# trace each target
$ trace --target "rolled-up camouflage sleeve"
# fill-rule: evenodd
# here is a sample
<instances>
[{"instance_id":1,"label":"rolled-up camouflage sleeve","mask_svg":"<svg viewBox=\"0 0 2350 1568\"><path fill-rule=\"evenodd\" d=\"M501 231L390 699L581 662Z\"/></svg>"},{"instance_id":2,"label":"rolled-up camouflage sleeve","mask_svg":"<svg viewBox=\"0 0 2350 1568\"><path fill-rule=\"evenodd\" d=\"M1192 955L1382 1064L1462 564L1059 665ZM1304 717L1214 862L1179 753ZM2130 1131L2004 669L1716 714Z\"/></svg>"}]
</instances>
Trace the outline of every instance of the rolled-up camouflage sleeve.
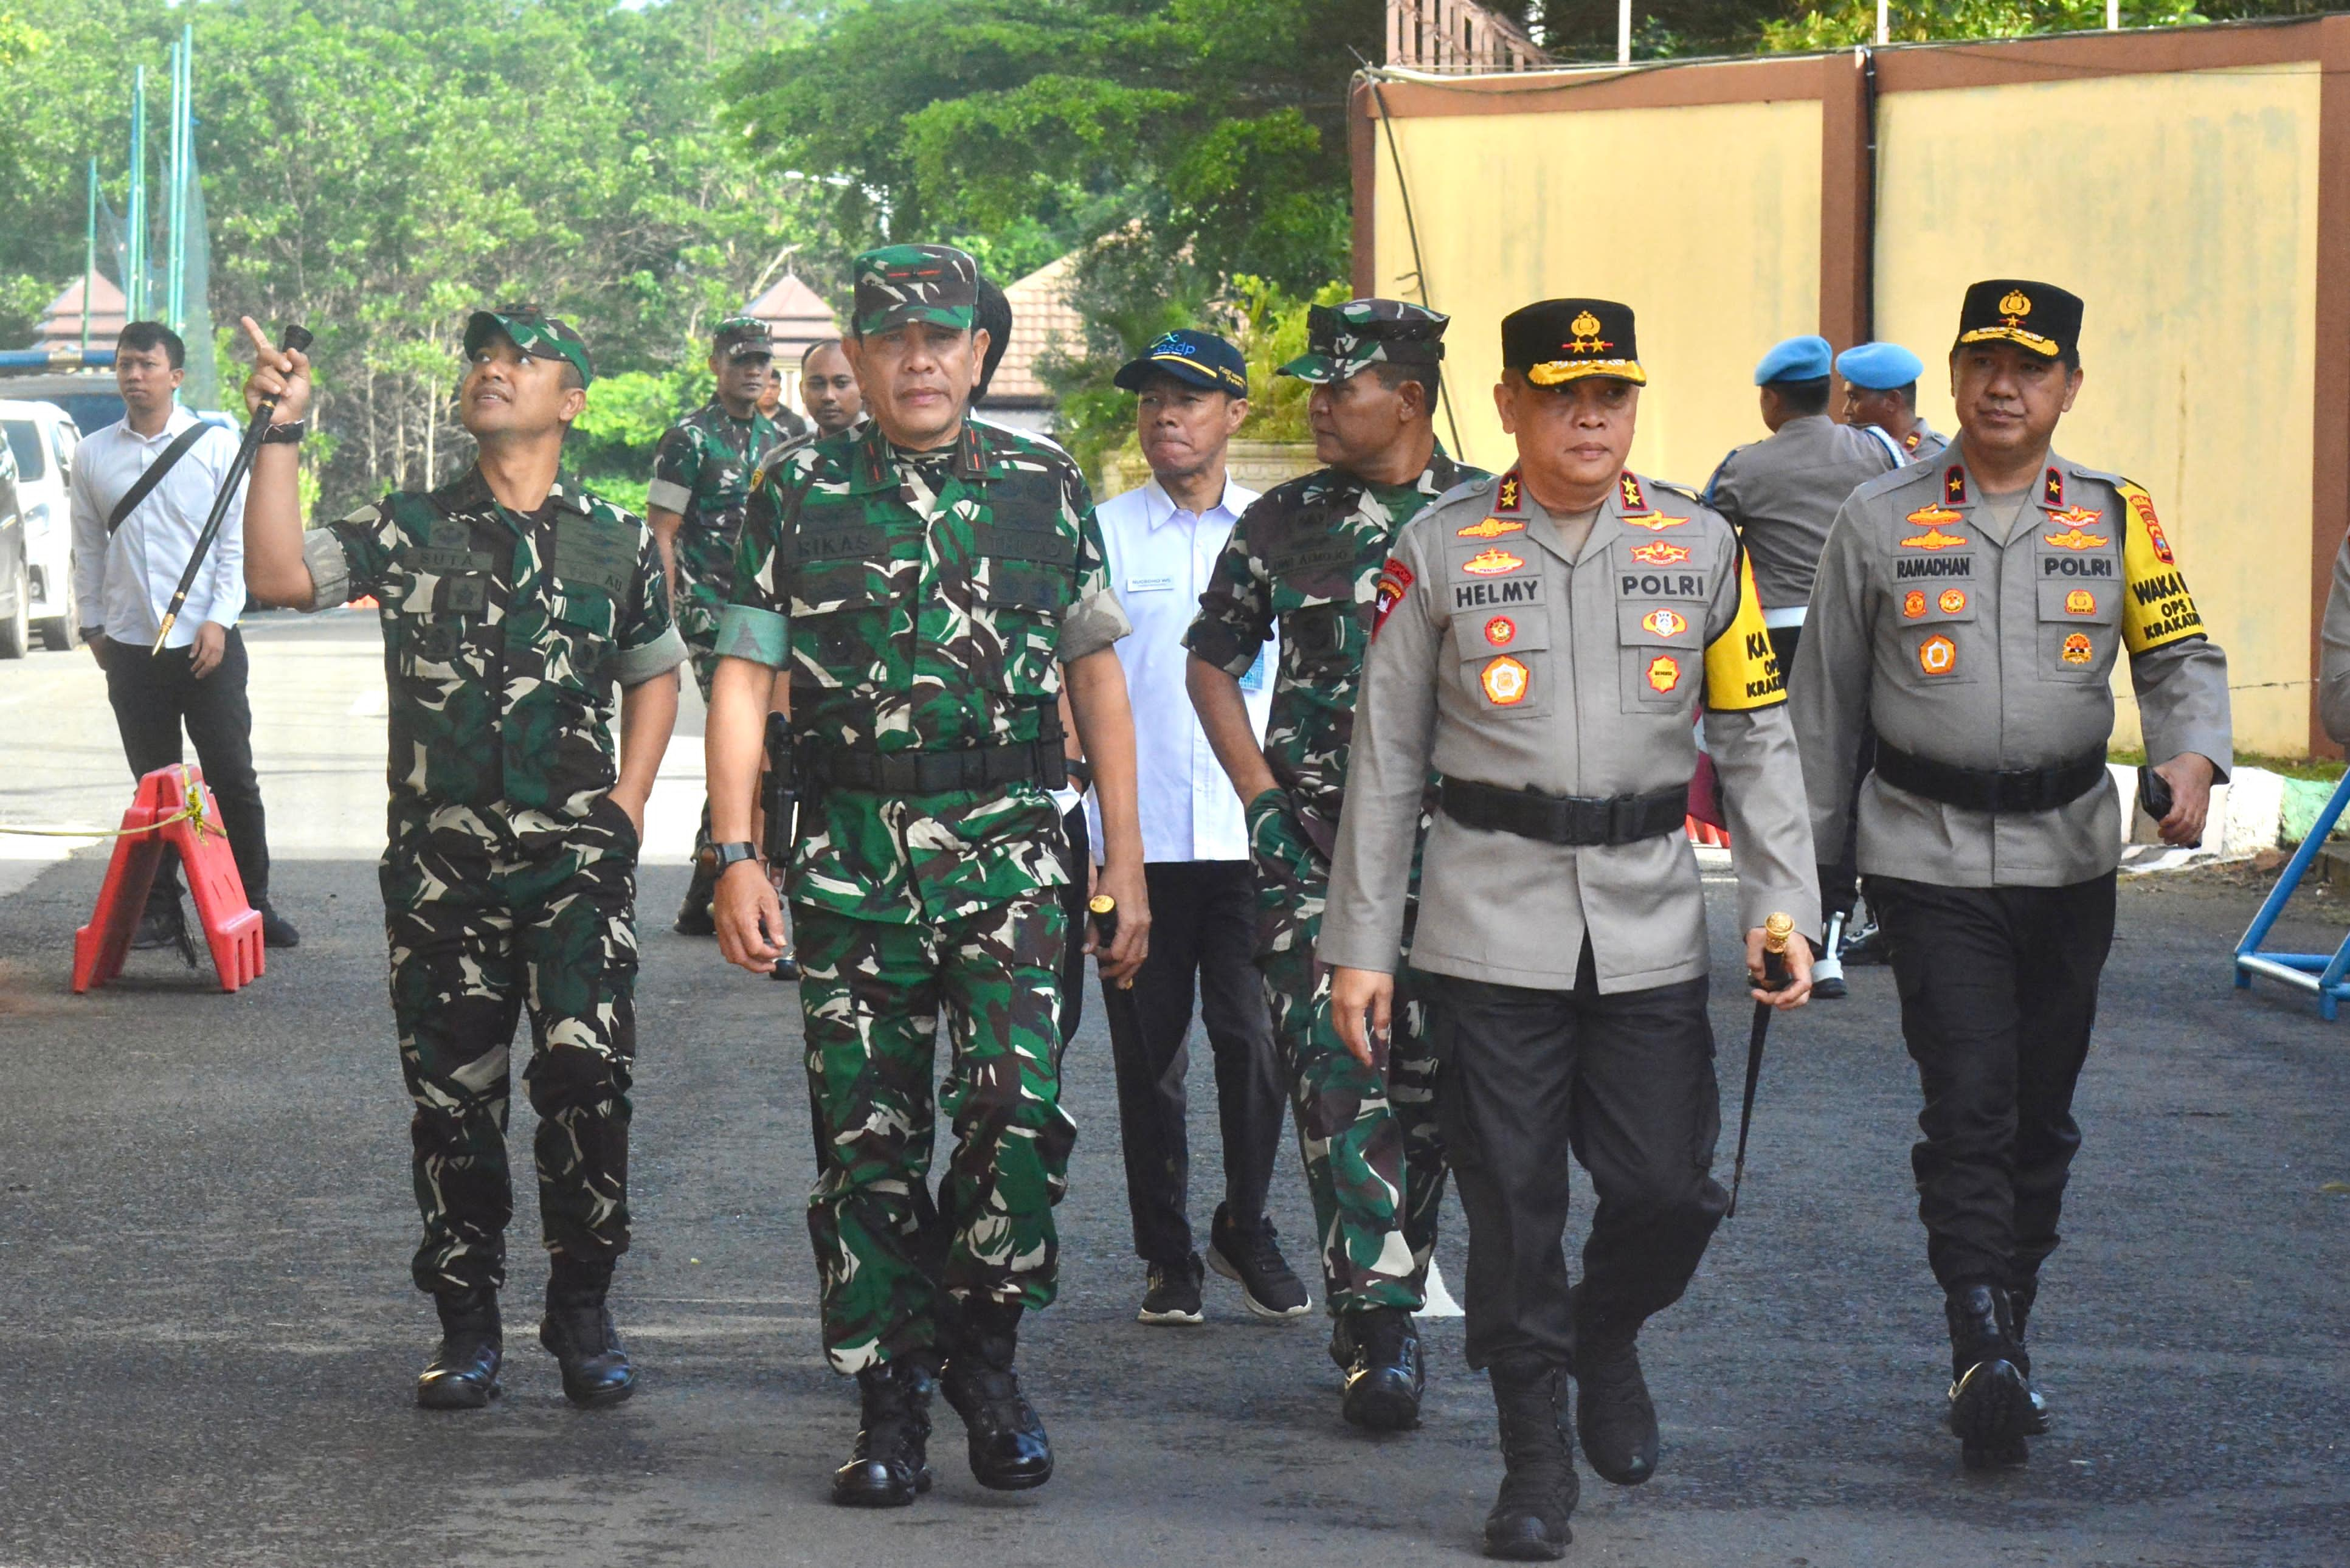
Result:
<instances>
[{"instance_id":1,"label":"rolled-up camouflage sleeve","mask_svg":"<svg viewBox=\"0 0 2350 1568\"><path fill-rule=\"evenodd\" d=\"M777 554L787 510L795 505L796 487L785 489L798 472L798 464L788 459L778 471L764 473L748 501L737 544L732 597L721 614L714 647L719 656L750 660L772 670L784 668L788 659L788 605L779 589Z\"/></svg>"},{"instance_id":2,"label":"rolled-up camouflage sleeve","mask_svg":"<svg viewBox=\"0 0 2350 1568\"><path fill-rule=\"evenodd\" d=\"M1247 673L1274 628L1270 578L1253 546L1254 523L1264 502L1254 503L1236 524L1212 573L1209 587L1200 597L1200 610L1182 640L1192 655L1238 678Z\"/></svg>"},{"instance_id":3,"label":"rolled-up camouflage sleeve","mask_svg":"<svg viewBox=\"0 0 2350 1568\"><path fill-rule=\"evenodd\" d=\"M617 654L613 666L616 680L626 689L672 670L688 658L688 649L674 624L660 556L650 530L639 523L639 562L625 617L616 629Z\"/></svg>"},{"instance_id":4,"label":"rolled-up camouflage sleeve","mask_svg":"<svg viewBox=\"0 0 2350 1568\"><path fill-rule=\"evenodd\" d=\"M380 593L398 541L388 500L356 509L338 522L308 530L304 536L304 558L312 578L313 595L309 604L300 607L307 614L337 607L358 598Z\"/></svg>"},{"instance_id":5,"label":"rolled-up camouflage sleeve","mask_svg":"<svg viewBox=\"0 0 2350 1568\"><path fill-rule=\"evenodd\" d=\"M1133 630L1132 626L1115 593L1107 562L1107 554L1096 514L1082 478L1071 478L1071 499L1078 510L1079 546L1074 570L1074 597L1061 616L1056 658L1064 666L1112 645Z\"/></svg>"},{"instance_id":6,"label":"rolled-up camouflage sleeve","mask_svg":"<svg viewBox=\"0 0 2350 1568\"><path fill-rule=\"evenodd\" d=\"M702 464L702 450L694 431L684 425L672 426L662 437L655 454L652 477L648 491L648 506L683 514L689 510Z\"/></svg>"}]
</instances>

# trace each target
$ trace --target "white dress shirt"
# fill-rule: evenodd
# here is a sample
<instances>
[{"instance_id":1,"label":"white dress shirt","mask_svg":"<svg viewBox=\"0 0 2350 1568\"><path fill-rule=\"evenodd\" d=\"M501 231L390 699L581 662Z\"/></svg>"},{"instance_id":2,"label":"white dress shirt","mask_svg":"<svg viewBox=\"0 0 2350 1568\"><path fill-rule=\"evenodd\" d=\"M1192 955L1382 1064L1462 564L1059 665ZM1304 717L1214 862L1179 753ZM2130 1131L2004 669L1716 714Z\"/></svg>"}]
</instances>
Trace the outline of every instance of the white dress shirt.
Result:
<instances>
[{"instance_id":1,"label":"white dress shirt","mask_svg":"<svg viewBox=\"0 0 2350 1568\"><path fill-rule=\"evenodd\" d=\"M239 444L237 436L216 425L207 431L109 539L105 524L115 505L168 446L196 420L191 411L175 404L161 432L148 438L132 431L126 419L85 439L76 450L70 478L73 590L82 628L102 628L110 640L151 646ZM234 627L245 604L242 529L244 485L242 482L171 635L169 647L186 647L205 621Z\"/></svg>"},{"instance_id":2,"label":"white dress shirt","mask_svg":"<svg viewBox=\"0 0 2350 1568\"><path fill-rule=\"evenodd\" d=\"M1201 514L1180 510L1155 477L1143 486L1099 504L1097 512L1113 587L1134 629L1114 646L1125 673L1135 729L1140 824L1146 862L1243 860L1250 856L1243 805L1213 753L1188 695L1185 675L1189 654L1182 641L1240 514L1259 497L1228 479L1220 501ZM1262 742L1269 710L1277 645L1269 638L1241 686L1256 736ZM1089 794L1088 815L1097 860L1102 842L1098 804Z\"/></svg>"}]
</instances>

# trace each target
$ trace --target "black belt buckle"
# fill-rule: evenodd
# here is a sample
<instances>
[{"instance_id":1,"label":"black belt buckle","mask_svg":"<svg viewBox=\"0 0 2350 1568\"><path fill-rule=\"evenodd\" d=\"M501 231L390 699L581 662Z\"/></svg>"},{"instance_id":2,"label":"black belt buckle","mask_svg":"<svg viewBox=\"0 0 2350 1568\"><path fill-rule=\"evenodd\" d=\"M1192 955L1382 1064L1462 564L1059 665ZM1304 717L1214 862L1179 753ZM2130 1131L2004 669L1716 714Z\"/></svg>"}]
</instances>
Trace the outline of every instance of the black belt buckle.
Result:
<instances>
[{"instance_id":1,"label":"black belt buckle","mask_svg":"<svg viewBox=\"0 0 2350 1568\"><path fill-rule=\"evenodd\" d=\"M1639 836L1640 823L1640 801L1638 795L1628 792L1611 798L1607 804L1607 844L1620 845L1635 842Z\"/></svg>"}]
</instances>

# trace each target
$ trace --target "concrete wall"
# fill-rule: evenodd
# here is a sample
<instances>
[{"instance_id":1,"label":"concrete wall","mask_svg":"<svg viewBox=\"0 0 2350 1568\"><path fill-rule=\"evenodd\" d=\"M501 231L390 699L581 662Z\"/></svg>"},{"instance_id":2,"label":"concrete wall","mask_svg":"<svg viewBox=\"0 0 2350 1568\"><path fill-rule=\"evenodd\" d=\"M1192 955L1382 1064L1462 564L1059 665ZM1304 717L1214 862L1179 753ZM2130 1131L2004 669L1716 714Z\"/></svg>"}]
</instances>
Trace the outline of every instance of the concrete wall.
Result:
<instances>
[{"instance_id":1,"label":"concrete wall","mask_svg":"<svg viewBox=\"0 0 2350 1568\"><path fill-rule=\"evenodd\" d=\"M1930 365L1919 401L1939 429L1955 429L1944 358L1965 284L1990 275L2043 278L2085 296L2083 393L2056 438L2067 456L2127 475L2150 490L2210 628L2230 653L2240 749L2295 754L2305 747L2317 239L2319 67L2314 61L2262 67L1887 94L1881 100L1875 301L1878 336L1912 346ZM2136 744L2136 707L2125 702L2119 744Z\"/></svg>"},{"instance_id":2,"label":"concrete wall","mask_svg":"<svg viewBox=\"0 0 2350 1568\"><path fill-rule=\"evenodd\" d=\"M1657 476L1700 487L1730 446L1762 437L1750 371L1762 351L1781 337L1814 329L1818 306L1821 106L1815 99L1667 108L1396 119L1391 124L1413 205L1428 302L1455 317L1447 337L1446 381L1466 459L1493 468L1511 461L1491 394L1500 366L1498 321L1512 309L1540 297L1577 295L1622 299L1636 309L1640 358L1649 375L1632 464ZM1379 294L1420 298L1393 163L1383 142L1378 150L1377 247Z\"/></svg>"}]
</instances>

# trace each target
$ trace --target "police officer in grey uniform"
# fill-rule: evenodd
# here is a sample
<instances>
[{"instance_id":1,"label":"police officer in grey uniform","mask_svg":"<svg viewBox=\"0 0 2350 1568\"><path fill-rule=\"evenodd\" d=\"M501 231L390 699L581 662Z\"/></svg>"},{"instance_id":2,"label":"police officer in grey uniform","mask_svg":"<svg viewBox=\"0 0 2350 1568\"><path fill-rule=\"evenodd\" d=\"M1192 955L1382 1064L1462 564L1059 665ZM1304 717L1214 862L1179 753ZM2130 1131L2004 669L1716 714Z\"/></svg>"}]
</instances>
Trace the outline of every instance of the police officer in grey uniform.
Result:
<instances>
[{"instance_id":1,"label":"police officer in grey uniform","mask_svg":"<svg viewBox=\"0 0 2350 1568\"><path fill-rule=\"evenodd\" d=\"M2346 536L2335 557L2331 587L2322 622L2319 712L2322 728L2337 744L2350 742L2350 536Z\"/></svg>"},{"instance_id":2,"label":"police officer in grey uniform","mask_svg":"<svg viewBox=\"0 0 2350 1568\"><path fill-rule=\"evenodd\" d=\"M2109 675L2126 652L2149 761L2173 802L2158 821L2167 843L2199 842L2213 782L2231 760L2225 656L2209 639L2146 490L2054 454L2049 441L2080 389L2080 299L2045 283L2001 278L1968 289L1950 363L1961 432L1946 454L1862 486L1843 507L1823 558L1791 691L1819 852L1831 856L1856 833L1862 883L1885 932L1924 1101L1913 1161L1930 1264L1944 1290L1953 1362L1947 1417L1970 1467L2023 1462L2027 1437L2046 1428L2046 1406L2033 1384L2023 1335L2080 1137L2071 1108L2114 926L2122 809L2105 763L2115 713ZM1879 738L1873 773L1853 794L1854 742L1871 722Z\"/></svg>"},{"instance_id":3,"label":"police officer in grey uniform","mask_svg":"<svg viewBox=\"0 0 2350 1568\"><path fill-rule=\"evenodd\" d=\"M1772 432L1769 439L1735 449L1720 464L1705 490L1705 500L1736 527L1751 557L1770 640L1783 672L1792 672L1818 556L1838 509L1856 486L1907 462L1890 436L1872 427L1838 424L1828 417L1830 346L1822 337L1805 336L1783 340L1765 354L1754 370L1762 420ZM1834 909L1814 974L1815 995L1827 1001L1847 993L1841 957L1844 921L1851 910L1856 873L1848 863L1820 867L1821 889Z\"/></svg>"},{"instance_id":4,"label":"police officer in grey uniform","mask_svg":"<svg viewBox=\"0 0 2350 1568\"><path fill-rule=\"evenodd\" d=\"M1471 1228L1465 1300L1468 1361L1491 1372L1507 1475L1485 1531L1489 1554L1528 1561L1561 1555L1578 1488L1558 1407L1568 1371L1577 1382L1576 1427L1596 1470L1618 1485L1645 1481L1657 1464L1658 1429L1633 1339L1645 1319L1679 1299L1727 1203L1709 1168L1719 1129L1703 894L1683 827L1700 701L1710 747L1725 779L1750 971L1762 975L1764 916L1783 909L1809 931L1818 906L1797 752L1745 552L1727 522L1684 492L1626 470L1642 384L1631 309L1602 299L1559 299L1526 306L1503 321L1500 410L1520 455L1509 474L1461 485L1404 528L1380 579L1319 958L1334 969L1334 1012L1349 1050L1371 1061L1391 1014L1415 829L1430 766L1442 774L1409 963L1437 980L1429 1020L1439 1061L1437 1110ZM1578 1287L1570 1294L1565 1250L1570 1144L1599 1197ZM1791 988L1756 996L1794 1007L1809 994L1809 957L1794 943Z\"/></svg>"},{"instance_id":5,"label":"police officer in grey uniform","mask_svg":"<svg viewBox=\"0 0 2350 1568\"><path fill-rule=\"evenodd\" d=\"M1873 341L1846 349L1835 359L1835 373L1846 383L1842 416L1846 426L1881 429L1898 444L1907 461L1923 461L1941 454L1949 441L1917 412L1917 383L1923 371L1923 361L1908 348L1895 343Z\"/></svg>"}]
</instances>

